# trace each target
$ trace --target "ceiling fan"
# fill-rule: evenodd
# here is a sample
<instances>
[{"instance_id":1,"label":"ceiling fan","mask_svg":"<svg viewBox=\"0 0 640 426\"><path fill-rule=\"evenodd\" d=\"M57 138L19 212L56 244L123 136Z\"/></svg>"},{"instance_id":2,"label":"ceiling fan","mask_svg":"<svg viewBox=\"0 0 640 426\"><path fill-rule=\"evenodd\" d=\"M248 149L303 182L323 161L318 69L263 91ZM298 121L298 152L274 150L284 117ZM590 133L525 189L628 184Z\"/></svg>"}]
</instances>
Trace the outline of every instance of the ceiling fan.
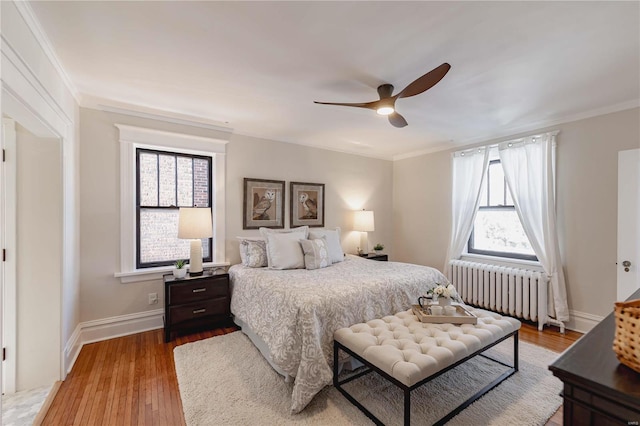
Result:
<instances>
[{"instance_id":1,"label":"ceiling fan","mask_svg":"<svg viewBox=\"0 0 640 426\"><path fill-rule=\"evenodd\" d=\"M398 98L405 98L417 95L429 89L439 82L447 73L451 67L448 63L443 63L411 83L397 94L392 96L394 86L390 84L386 84L380 85L377 89L380 99L376 101L361 103L341 103L323 102L313 101L317 104L344 106L366 108L376 110L378 114L387 116L390 123L394 126L400 128L405 127L407 123L404 117L395 111L395 103Z\"/></svg>"}]
</instances>

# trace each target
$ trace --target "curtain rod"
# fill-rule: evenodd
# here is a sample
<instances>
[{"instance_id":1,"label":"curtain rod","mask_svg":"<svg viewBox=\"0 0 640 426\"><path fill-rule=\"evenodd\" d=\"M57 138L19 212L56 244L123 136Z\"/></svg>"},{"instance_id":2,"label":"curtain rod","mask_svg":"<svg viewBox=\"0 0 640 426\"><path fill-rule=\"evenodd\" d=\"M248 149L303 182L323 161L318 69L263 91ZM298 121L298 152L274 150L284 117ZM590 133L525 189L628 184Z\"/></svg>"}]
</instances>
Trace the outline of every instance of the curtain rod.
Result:
<instances>
[{"instance_id":1,"label":"curtain rod","mask_svg":"<svg viewBox=\"0 0 640 426\"><path fill-rule=\"evenodd\" d=\"M472 148L468 148L453 152L453 155L465 153L469 153L477 150L480 151L483 149L497 148L500 144L510 142L519 142L525 139L530 138L535 138L545 136L547 135L552 136L557 136L561 130L554 130L547 132L534 134L520 137L513 139L506 139L499 142L487 145L477 146Z\"/></svg>"}]
</instances>

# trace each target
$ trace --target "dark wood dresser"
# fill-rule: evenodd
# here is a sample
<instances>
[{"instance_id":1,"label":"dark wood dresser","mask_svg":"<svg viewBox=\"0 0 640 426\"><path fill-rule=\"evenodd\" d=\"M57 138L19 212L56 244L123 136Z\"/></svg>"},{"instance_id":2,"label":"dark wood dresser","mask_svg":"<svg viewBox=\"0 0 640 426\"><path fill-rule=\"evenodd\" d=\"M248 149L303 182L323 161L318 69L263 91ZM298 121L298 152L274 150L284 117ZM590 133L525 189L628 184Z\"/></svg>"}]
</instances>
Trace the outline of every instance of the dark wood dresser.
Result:
<instances>
[{"instance_id":1,"label":"dark wood dresser","mask_svg":"<svg viewBox=\"0 0 640 426\"><path fill-rule=\"evenodd\" d=\"M181 279L175 278L172 274L164 275L165 297L165 316L164 320L165 342L169 342L172 331L194 330L224 322L230 322L230 302L229 275L225 273L212 274L214 275L187 276Z\"/></svg>"},{"instance_id":2,"label":"dark wood dresser","mask_svg":"<svg viewBox=\"0 0 640 426\"><path fill-rule=\"evenodd\" d=\"M619 363L612 348L615 331L615 317L612 313L569 348L548 367L563 383L563 425L640 425L640 374ZM640 299L640 289L628 299Z\"/></svg>"}]
</instances>

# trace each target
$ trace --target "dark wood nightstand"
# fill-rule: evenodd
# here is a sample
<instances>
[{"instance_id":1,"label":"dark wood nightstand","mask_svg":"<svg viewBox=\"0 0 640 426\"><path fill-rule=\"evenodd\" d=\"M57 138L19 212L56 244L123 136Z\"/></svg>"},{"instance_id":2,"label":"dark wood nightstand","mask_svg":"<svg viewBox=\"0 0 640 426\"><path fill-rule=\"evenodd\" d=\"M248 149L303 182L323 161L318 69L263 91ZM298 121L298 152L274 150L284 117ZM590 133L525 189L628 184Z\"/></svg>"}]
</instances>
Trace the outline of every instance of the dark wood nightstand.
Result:
<instances>
[{"instance_id":1,"label":"dark wood nightstand","mask_svg":"<svg viewBox=\"0 0 640 426\"><path fill-rule=\"evenodd\" d=\"M198 328L223 322L230 322L230 303L229 276L226 272L210 275L205 274L200 276L187 276L181 279L175 278L172 274L164 275L165 295L165 316L164 320L165 342L169 342L172 331L186 330Z\"/></svg>"},{"instance_id":2,"label":"dark wood nightstand","mask_svg":"<svg viewBox=\"0 0 640 426\"><path fill-rule=\"evenodd\" d=\"M386 254L369 253L366 255L360 256L362 257L371 260L384 261L388 261L388 255Z\"/></svg>"}]
</instances>

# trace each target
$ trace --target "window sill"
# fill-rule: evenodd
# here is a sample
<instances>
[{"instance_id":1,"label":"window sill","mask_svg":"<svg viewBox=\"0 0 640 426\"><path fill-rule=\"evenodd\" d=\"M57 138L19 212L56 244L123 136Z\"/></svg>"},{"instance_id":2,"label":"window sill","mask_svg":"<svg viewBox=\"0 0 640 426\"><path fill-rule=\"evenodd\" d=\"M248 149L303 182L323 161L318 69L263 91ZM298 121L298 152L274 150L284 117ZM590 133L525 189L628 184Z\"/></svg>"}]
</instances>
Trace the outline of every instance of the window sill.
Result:
<instances>
[{"instance_id":1,"label":"window sill","mask_svg":"<svg viewBox=\"0 0 640 426\"><path fill-rule=\"evenodd\" d=\"M510 267L520 268L525 266L532 270L543 271L543 269L539 261L534 261L510 258L467 253L463 253L461 256L461 260L473 261Z\"/></svg>"},{"instance_id":2,"label":"window sill","mask_svg":"<svg viewBox=\"0 0 640 426\"><path fill-rule=\"evenodd\" d=\"M119 278L122 284L137 282L156 280L162 279L163 275L173 272L173 266L164 266L162 267L139 269L132 271L114 273L114 277ZM204 269L215 267L227 267L231 264L227 262L220 263L208 262L203 264Z\"/></svg>"}]
</instances>

